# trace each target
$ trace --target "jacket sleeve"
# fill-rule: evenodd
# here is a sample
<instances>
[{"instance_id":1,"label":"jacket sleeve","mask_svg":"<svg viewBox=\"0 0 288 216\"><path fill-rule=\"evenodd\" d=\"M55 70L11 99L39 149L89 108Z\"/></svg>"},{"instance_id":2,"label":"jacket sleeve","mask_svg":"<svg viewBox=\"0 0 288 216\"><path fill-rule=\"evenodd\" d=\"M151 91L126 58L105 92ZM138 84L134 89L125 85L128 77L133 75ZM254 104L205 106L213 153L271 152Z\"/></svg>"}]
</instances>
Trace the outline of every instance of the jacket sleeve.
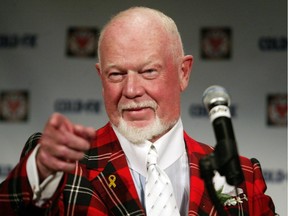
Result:
<instances>
[{"instance_id":1,"label":"jacket sleeve","mask_svg":"<svg viewBox=\"0 0 288 216\"><path fill-rule=\"evenodd\" d=\"M33 200L33 193L27 176L26 167L27 160L29 156L38 143L41 136L41 133L34 133L27 141L21 154L20 160L16 167L11 171L6 179L0 185L0 209L1 215L59 215L58 205L54 205L51 201L53 199L57 199L60 195L64 187L65 177L60 181L59 188L52 198L45 203L41 208L36 206Z\"/></svg>"},{"instance_id":2,"label":"jacket sleeve","mask_svg":"<svg viewBox=\"0 0 288 216\"><path fill-rule=\"evenodd\" d=\"M270 196L266 195L265 192L267 188L262 172L259 161L257 159L251 158L253 173L253 181L251 185L249 186L251 190L250 193L250 197L247 199L252 199L248 202L250 203L249 207L250 215L268 216L273 215L277 215L275 212L275 207L273 202Z\"/></svg>"}]
</instances>

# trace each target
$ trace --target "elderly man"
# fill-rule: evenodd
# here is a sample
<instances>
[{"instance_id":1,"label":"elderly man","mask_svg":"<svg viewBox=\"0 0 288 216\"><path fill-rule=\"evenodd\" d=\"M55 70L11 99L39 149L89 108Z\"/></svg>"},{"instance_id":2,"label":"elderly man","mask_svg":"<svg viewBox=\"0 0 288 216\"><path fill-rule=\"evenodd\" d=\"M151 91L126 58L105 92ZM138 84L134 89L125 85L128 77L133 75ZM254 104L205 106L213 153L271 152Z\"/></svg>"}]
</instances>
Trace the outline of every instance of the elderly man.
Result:
<instances>
[{"instance_id":1,"label":"elderly man","mask_svg":"<svg viewBox=\"0 0 288 216\"><path fill-rule=\"evenodd\" d=\"M216 215L217 213L208 195L203 182L199 175L199 159L213 151L211 147L197 142L188 136L183 127L180 115L180 96L188 85L193 59L191 55L184 55L181 39L174 21L159 11L142 7L135 7L119 13L103 28L99 40L99 62L95 65L102 82L105 105L110 122L95 132L94 129L74 124L64 116L56 113L51 116L42 133L35 134L28 140L22 154L21 160L5 181L0 186L0 210L5 215L116 215L155 215ZM245 179L237 192L220 176L216 176L214 181L222 190L222 195L230 195L230 200L236 200L236 203L230 202L224 204L225 211L231 214L254 215L274 215L274 206L270 197L264 194L266 188L259 165L253 164L248 158L240 157Z\"/></svg>"}]
</instances>

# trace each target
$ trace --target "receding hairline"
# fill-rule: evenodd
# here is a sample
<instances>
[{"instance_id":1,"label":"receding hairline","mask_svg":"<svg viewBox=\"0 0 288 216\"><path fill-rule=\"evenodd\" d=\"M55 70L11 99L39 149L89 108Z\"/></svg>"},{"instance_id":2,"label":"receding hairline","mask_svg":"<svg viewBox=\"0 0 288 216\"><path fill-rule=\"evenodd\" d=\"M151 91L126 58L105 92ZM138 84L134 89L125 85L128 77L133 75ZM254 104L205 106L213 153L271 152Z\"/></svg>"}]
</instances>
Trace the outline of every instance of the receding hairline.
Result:
<instances>
[{"instance_id":1,"label":"receding hairline","mask_svg":"<svg viewBox=\"0 0 288 216\"><path fill-rule=\"evenodd\" d=\"M103 39L103 35L105 34L106 29L118 20L125 17L129 17L132 14L138 13L142 13L144 15L149 15L153 16L158 19L157 20L161 22L162 25L171 38L173 38L173 51L175 54L182 55L180 56L184 55L183 46L180 34L176 25L173 19L162 12L158 10L146 7L138 6L136 7L132 7L126 10L122 11L111 17L111 18L106 24L103 28L100 33L98 44L98 57L100 61L100 46Z\"/></svg>"}]
</instances>

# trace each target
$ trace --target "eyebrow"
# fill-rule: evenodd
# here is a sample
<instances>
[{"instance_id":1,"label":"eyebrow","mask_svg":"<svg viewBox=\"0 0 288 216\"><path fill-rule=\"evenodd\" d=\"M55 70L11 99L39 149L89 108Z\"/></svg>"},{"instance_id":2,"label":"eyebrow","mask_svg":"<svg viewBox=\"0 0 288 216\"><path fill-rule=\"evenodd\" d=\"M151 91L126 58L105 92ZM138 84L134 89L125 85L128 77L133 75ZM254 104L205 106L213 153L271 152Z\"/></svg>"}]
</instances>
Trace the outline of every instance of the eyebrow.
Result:
<instances>
[{"instance_id":1,"label":"eyebrow","mask_svg":"<svg viewBox=\"0 0 288 216\"><path fill-rule=\"evenodd\" d=\"M157 61L153 62L153 60L149 60L145 62L138 66L143 67L144 67L148 65L152 65L151 64L156 66L159 67L160 67L161 63L160 65L159 61ZM119 69L123 68L123 67L115 63L108 63L107 66L107 68L121 68Z\"/></svg>"}]
</instances>

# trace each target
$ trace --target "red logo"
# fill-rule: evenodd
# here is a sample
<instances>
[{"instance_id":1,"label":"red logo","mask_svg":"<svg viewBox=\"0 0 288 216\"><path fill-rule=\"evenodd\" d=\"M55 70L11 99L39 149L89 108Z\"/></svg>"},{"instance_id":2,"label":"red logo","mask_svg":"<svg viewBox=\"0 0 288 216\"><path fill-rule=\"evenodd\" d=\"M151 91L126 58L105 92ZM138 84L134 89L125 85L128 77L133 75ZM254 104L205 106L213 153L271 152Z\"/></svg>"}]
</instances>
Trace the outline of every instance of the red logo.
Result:
<instances>
[{"instance_id":1,"label":"red logo","mask_svg":"<svg viewBox=\"0 0 288 216\"><path fill-rule=\"evenodd\" d=\"M99 29L95 28L79 27L72 27L68 29L67 40L67 45L66 52L68 56L75 57L96 57L97 55L98 39L99 33Z\"/></svg>"},{"instance_id":2,"label":"red logo","mask_svg":"<svg viewBox=\"0 0 288 216\"><path fill-rule=\"evenodd\" d=\"M11 121L16 122L23 121L27 121L28 117L28 92L26 91L6 91L1 93L0 98L0 120L3 121Z\"/></svg>"},{"instance_id":3,"label":"red logo","mask_svg":"<svg viewBox=\"0 0 288 216\"><path fill-rule=\"evenodd\" d=\"M231 56L231 50L232 46L231 37L231 29L226 27L221 28L217 28L216 27L212 28L203 28L201 31L201 57L204 59L229 59Z\"/></svg>"},{"instance_id":4,"label":"red logo","mask_svg":"<svg viewBox=\"0 0 288 216\"><path fill-rule=\"evenodd\" d=\"M267 121L268 125L273 126L287 126L287 94L271 94L273 95L268 95L267 100Z\"/></svg>"}]
</instances>

